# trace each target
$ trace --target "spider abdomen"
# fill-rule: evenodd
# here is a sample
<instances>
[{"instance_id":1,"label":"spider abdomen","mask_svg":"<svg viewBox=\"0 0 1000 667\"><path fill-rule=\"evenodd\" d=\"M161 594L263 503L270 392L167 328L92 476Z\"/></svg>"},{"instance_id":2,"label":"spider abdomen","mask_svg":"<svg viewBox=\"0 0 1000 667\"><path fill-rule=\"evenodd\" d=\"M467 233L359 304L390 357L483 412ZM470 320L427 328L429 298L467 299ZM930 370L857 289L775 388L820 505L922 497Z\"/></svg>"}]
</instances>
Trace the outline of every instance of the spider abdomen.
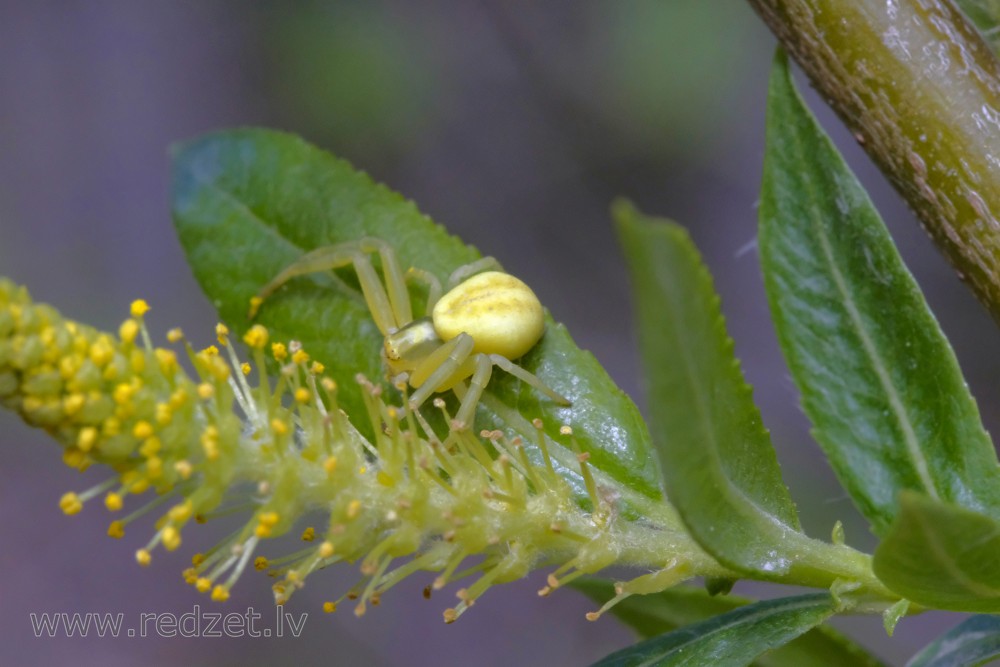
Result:
<instances>
[{"instance_id":1,"label":"spider abdomen","mask_svg":"<svg viewBox=\"0 0 1000 667\"><path fill-rule=\"evenodd\" d=\"M473 353L497 354L512 360L522 356L536 344L544 332L544 318L542 306L536 295L524 282L508 274L496 271L487 271L473 276L456 286L437 301L432 312L433 325L441 339L446 342L464 332L474 339Z\"/></svg>"}]
</instances>

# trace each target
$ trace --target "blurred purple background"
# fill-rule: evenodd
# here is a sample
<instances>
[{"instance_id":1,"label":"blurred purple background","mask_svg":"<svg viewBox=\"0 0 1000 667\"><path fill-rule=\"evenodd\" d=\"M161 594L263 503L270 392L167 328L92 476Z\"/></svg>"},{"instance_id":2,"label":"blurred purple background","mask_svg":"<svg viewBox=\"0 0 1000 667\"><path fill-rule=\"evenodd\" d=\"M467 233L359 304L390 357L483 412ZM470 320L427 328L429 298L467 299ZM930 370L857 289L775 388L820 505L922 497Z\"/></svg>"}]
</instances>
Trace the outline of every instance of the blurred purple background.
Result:
<instances>
[{"instance_id":1,"label":"blurred purple background","mask_svg":"<svg viewBox=\"0 0 1000 667\"><path fill-rule=\"evenodd\" d=\"M849 543L871 549L873 540L810 438L769 322L755 251L741 252L753 239L763 141L764 95L774 41L743 1L654 0L612 2L377 2L97 1L84 3L0 1L0 274L30 286L35 297L97 327L115 328L137 296L152 302L151 326L159 335L176 325L208 344L216 318L186 266L169 219L167 150L171 143L217 128L260 124L293 131L347 159L417 202L424 211L525 279L583 347L593 350L619 384L642 403L625 271L607 214L612 198L624 194L646 211L674 218L690 228L716 277L729 325L809 533L825 538L837 518L845 521ZM58 448L5 412L0 415L0 570L0 664L148 664L581 665L629 643L630 634L609 617L593 625L583 618L593 605L571 590L540 600L541 577L496 588L456 624L444 626L440 612L452 603L449 590L426 602L418 592L431 579L411 578L360 621L348 611L322 615L320 603L354 581L349 567L315 575L285 610L310 615L301 639L34 638L30 612L124 612L127 623L144 611L181 613L214 605L182 583L179 572L196 549L213 543L218 527L186 531L184 547L141 570L132 558L146 537L135 529L120 542L104 537L109 515L96 502L72 520L58 512L59 495L102 478L98 470L78 475L61 464ZM997 328L953 275L892 191L825 108L808 97L866 183L954 345L991 430L998 431ZM903 621L889 642L877 617L837 621L892 664L900 664L937 631L958 622L958 615L931 614ZM249 572L235 590L226 610L272 613L268 584ZM739 585L736 592L763 594L760 589Z\"/></svg>"}]
</instances>

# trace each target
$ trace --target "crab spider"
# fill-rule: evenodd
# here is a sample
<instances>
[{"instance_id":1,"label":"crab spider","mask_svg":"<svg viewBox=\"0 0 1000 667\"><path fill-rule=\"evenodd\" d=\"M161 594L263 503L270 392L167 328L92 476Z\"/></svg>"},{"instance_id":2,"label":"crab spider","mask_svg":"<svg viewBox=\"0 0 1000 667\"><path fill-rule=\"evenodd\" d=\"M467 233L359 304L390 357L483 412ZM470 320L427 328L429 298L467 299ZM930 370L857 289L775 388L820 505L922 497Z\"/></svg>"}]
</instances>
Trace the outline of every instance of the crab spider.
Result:
<instances>
[{"instance_id":1,"label":"crab spider","mask_svg":"<svg viewBox=\"0 0 1000 667\"><path fill-rule=\"evenodd\" d=\"M414 267L403 273L393 247L378 238L366 237L359 240L317 248L292 263L265 285L252 302L251 319L265 299L294 276L352 266L359 277L362 293L376 325L384 337L382 357L393 379L406 381L414 390L408 405L415 410L433 393L454 390L461 400L454 426L461 429L471 424L476 406L495 366L519 378L561 405L570 405L570 401L542 383L539 378L512 362L534 347L544 332L543 307L527 284L504 272L495 258L487 257L457 268L448 279L444 295L436 275ZM427 316L414 318L406 281L421 281L428 286ZM384 286L368 256L378 252L384 277Z\"/></svg>"}]
</instances>

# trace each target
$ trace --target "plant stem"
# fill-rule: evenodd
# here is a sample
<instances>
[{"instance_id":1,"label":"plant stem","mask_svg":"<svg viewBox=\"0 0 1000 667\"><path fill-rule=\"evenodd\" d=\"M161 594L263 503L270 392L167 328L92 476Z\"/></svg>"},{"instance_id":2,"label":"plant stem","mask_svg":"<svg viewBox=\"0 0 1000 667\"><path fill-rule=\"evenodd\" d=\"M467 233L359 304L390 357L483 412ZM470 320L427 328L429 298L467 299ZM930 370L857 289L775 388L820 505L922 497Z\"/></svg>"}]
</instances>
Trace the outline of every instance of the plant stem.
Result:
<instances>
[{"instance_id":1,"label":"plant stem","mask_svg":"<svg viewBox=\"0 0 1000 667\"><path fill-rule=\"evenodd\" d=\"M916 212L929 234L996 319L1000 320L1000 61L950 0L749 0L866 150Z\"/></svg>"}]
</instances>

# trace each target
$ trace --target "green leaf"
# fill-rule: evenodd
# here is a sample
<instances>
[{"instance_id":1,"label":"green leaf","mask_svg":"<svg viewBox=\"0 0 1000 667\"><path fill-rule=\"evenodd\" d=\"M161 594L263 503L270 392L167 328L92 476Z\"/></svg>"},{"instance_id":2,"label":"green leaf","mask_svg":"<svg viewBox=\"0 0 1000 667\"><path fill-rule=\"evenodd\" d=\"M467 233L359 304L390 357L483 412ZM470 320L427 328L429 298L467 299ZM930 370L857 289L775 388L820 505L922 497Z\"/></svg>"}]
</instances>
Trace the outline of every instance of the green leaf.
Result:
<instances>
[{"instance_id":1,"label":"green leaf","mask_svg":"<svg viewBox=\"0 0 1000 667\"><path fill-rule=\"evenodd\" d=\"M602 667L656 666L661 667L700 667L707 664L716 667L739 667L750 664L759 656L769 650L782 646L823 622L835 612L836 605L828 593L815 593L807 595L757 602L613 653L594 665Z\"/></svg>"},{"instance_id":2,"label":"green leaf","mask_svg":"<svg viewBox=\"0 0 1000 667\"><path fill-rule=\"evenodd\" d=\"M174 153L173 216L178 233L196 278L224 321L237 334L246 331L249 299L276 274L304 252L322 246L374 235L392 243L404 268L418 266L445 280L453 269L481 255L420 213L415 205L342 161L292 135L261 129L241 129L208 135L180 146ZM576 347L565 328L549 320L543 340L520 363L574 403L564 409L503 372L496 373L477 415L477 427L514 429L529 443L537 441L531 418L542 417L556 458L567 466L566 474L578 474L575 459L558 427L571 424L580 447L591 454L590 462L602 472L646 498L661 498L660 480L653 461L648 432L634 404L616 387L591 354ZM365 409L355 377L359 371L375 382L384 376L380 354L382 339L361 296L353 270L345 269L336 274L307 276L294 280L267 301L257 320L268 327L273 340L298 340L339 384L338 401L359 428L366 429Z\"/></svg>"},{"instance_id":3,"label":"green leaf","mask_svg":"<svg viewBox=\"0 0 1000 667\"><path fill-rule=\"evenodd\" d=\"M640 638L646 639L749 605L754 601L736 596L711 596L703 589L685 586L678 586L659 593L633 596L625 599L611 609L611 613L638 633ZM753 664L763 667L827 667L831 665L850 665L854 667L880 667L884 664L839 633L825 625L820 625L786 644L760 656ZM614 582L596 579L586 579L573 582L571 586L582 592L600 605L615 595Z\"/></svg>"},{"instance_id":4,"label":"green leaf","mask_svg":"<svg viewBox=\"0 0 1000 667\"><path fill-rule=\"evenodd\" d=\"M992 658L1000 657L1000 618L989 615L978 615L967 619L932 642L909 661L906 667L970 667L984 664Z\"/></svg>"},{"instance_id":5,"label":"green leaf","mask_svg":"<svg viewBox=\"0 0 1000 667\"><path fill-rule=\"evenodd\" d=\"M1000 612L1000 524L987 517L964 508L935 501L914 492L905 492L901 494L899 517L875 552L874 567L876 575L893 591L923 606L956 611L983 612Z\"/></svg>"},{"instance_id":6,"label":"green leaf","mask_svg":"<svg viewBox=\"0 0 1000 667\"><path fill-rule=\"evenodd\" d=\"M727 567L767 577L786 572L795 556L794 536L801 536L795 507L781 478L776 456L733 351L733 341L728 337L710 276L687 233L677 224L646 218L626 202L617 203L614 212L621 241L630 265L642 360L646 371L651 428L669 496L693 536L706 550Z\"/></svg>"},{"instance_id":7,"label":"green leaf","mask_svg":"<svg viewBox=\"0 0 1000 667\"><path fill-rule=\"evenodd\" d=\"M867 195L795 91L783 53L775 61L769 92L766 151L760 210L759 245L766 289L780 343L815 433L838 476L877 534L884 534L896 514L898 493L905 488L996 516L1000 515L1000 472L991 440L982 427L976 403L969 393L953 353Z\"/></svg>"},{"instance_id":8,"label":"green leaf","mask_svg":"<svg viewBox=\"0 0 1000 667\"><path fill-rule=\"evenodd\" d=\"M1000 52L1000 0L956 0L956 4L965 13L980 32L985 40L995 52Z\"/></svg>"}]
</instances>

